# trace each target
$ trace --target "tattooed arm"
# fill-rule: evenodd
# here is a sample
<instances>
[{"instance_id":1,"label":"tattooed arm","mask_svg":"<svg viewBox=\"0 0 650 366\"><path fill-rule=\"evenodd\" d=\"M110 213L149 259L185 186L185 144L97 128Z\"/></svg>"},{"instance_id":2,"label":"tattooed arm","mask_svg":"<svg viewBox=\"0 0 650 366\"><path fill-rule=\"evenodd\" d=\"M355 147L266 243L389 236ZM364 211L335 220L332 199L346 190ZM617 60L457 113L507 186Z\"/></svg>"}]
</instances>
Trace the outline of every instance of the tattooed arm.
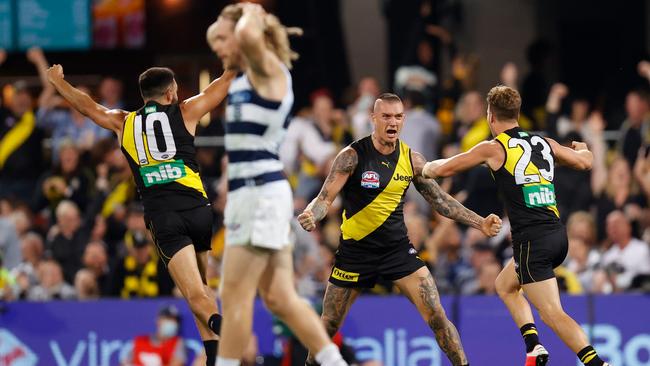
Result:
<instances>
[{"instance_id":1,"label":"tattooed arm","mask_svg":"<svg viewBox=\"0 0 650 366\"><path fill-rule=\"evenodd\" d=\"M448 194L442 190L438 184L433 180L427 179L422 176L422 170L427 160L419 153L415 152L411 152L411 158L415 175L413 182L416 188L420 193L434 208L439 213L444 216L480 230L487 236L493 236L497 234L501 227L501 221L497 216L492 214L485 218L468 209Z\"/></svg>"},{"instance_id":2,"label":"tattooed arm","mask_svg":"<svg viewBox=\"0 0 650 366\"><path fill-rule=\"evenodd\" d=\"M319 194L298 217L299 222L304 229L311 232L315 227L316 223L325 217L331 204L345 184L347 180L354 170L358 162L358 157L356 151L350 147L345 147L337 156Z\"/></svg>"}]
</instances>

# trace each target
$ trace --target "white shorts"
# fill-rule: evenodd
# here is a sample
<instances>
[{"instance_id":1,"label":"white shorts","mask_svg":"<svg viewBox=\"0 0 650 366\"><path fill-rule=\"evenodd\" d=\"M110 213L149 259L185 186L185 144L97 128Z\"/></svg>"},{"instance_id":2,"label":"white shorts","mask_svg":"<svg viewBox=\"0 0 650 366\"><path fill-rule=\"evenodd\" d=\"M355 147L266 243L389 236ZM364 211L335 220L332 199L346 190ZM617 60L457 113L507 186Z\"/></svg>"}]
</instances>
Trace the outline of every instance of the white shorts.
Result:
<instances>
[{"instance_id":1,"label":"white shorts","mask_svg":"<svg viewBox=\"0 0 650 366\"><path fill-rule=\"evenodd\" d=\"M290 185L285 179L258 186L245 186L228 193L224 215L225 235L225 245L251 245L257 247L279 250L290 244L290 222L293 217L293 199Z\"/></svg>"}]
</instances>

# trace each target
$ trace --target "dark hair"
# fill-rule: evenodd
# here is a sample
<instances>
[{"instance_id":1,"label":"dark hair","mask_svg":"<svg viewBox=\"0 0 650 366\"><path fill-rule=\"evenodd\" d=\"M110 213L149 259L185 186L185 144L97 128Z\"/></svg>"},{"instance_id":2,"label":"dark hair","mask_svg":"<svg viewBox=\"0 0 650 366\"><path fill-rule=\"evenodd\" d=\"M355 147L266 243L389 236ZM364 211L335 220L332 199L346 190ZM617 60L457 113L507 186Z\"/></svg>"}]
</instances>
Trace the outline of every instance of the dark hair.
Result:
<instances>
[{"instance_id":1,"label":"dark hair","mask_svg":"<svg viewBox=\"0 0 650 366\"><path fill-rule=\"evenodd\" d=\"M377 100L379 100L387 102L397 102L401 103L402 102L401 98L397 95L392 93L381 93L377 98Z\"/></svg>"},{"instance_id":2,"label":"dark hair","mask_svg":"<svg viewBox=\"0 0 650 366\"><path fill-rule=\"evenodd\" d=\"M150 99L159 97L163 95L169 86L173 83L175 76L174 72L171 69L163 67L152 67L143 72L139 77L139 82L140 92L143 99Z\"/></svg>"},{"instance_id":3,"label":"dark hair","mask_svg":"<svg viewBox=\"0 0 650 366\"><path fill-rule=\"evenodd\" d=\"M506 86L501 85L492 88L487 95L487 102L492 113L498 121L510 120L518 118L521 105L521 99L520 95L516 90Z\"/></svg>"}]
</instances>

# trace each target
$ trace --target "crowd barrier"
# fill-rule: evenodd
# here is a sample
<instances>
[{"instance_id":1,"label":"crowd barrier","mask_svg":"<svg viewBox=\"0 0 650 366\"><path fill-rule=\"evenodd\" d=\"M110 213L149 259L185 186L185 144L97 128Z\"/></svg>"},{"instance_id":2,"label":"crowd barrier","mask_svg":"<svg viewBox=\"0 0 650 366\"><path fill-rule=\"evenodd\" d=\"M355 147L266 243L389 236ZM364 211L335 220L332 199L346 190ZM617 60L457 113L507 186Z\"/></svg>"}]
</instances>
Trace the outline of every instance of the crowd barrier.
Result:
<instances>
[{"instance_id":1,"label":"crowd barrier","mask_svg":"<svg viewBox=\"0 0 650 366\"><path fill-rule=\"evenodd\" d=\"M0 304L0 365L22 366L41 365L72 366L101 366L118 365L120 354L133 336L154 332L157 309L167 304L174 304L180 309L183 319L181 329L191 356L202 347L188 307L179 299L158 299L154 300L107 300L80 302L55 301L42 303L16 302ZM347 342L354 347L360 360L379 359L386 366L431 366L450 365L438 347L433 335L414 308L405 298L397 296L380 297L368 296L359 298L352 308L342 331ZM567 296L563 298L564 308L586 331L600 355L615 366L650 366L650 295L618 295L614 296ZM458 327L466 351L473 366L494 365L523 365L524 346L520 335L507 310L497 297L485 296L465 297L442 297L442 302L448 315ZM265 355L277 354L281 349L282 340L274 335L273 328L277 323L258 301L255 306L254 330L259 339L260 354ZM564 366L580 365L573 353L538 319L540 338L551 354L551 365Z\"/></svg>"}]
</instances>

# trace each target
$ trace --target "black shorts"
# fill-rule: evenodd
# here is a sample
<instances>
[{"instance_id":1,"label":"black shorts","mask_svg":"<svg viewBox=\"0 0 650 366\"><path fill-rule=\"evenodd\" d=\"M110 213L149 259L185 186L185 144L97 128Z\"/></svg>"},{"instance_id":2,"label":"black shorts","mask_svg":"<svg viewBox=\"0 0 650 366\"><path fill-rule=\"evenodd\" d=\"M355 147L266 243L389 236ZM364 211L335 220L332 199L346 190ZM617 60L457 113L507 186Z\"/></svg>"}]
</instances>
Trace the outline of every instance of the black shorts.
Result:
<instances>
[{"instance_id":1,"label":"black shorts","mask_svg":"<svg viewBox=\"0 0 650 366\"><path fill-rule=\"evenodd\" d=\"M159 210L145 213L145 222L151 233L161 259L167 265L173 256L180 250L188 245L194 245L196 252L200 252L207 251L211 249L213 214L211 207L206 205L190 209L178 211L170 210Z\"/></svg>"},{"instance_id":2,"label":"black shorts","mask_svg":"<svg viewBox=\"0 0 650 366\"><path fill-rule=\"evenodd\" d=\"M562 228L549 233L543 236L526 240L524 239L513 239L513 248L515 265L515 269L518 276L520 284L527 284L546 280L555 277L554 268L558 267L565 260L568 250L568 242L566 230L563 226Z\"/></svg>"},{"instance_id":3,"label":"black shorts","mask_svg":"<svg viewBox=\"0 0 650 366\"><path fill-rule=\"evenodd\" d=\"M334 266L328 281L339 287L354 288L373 288L380 276L389 281L395 281L413 273L426 264L417 256L417 252L409 242L389 248L366 247L362 245L342 243L336 253Z\"/></svg>"}]
</instances>

